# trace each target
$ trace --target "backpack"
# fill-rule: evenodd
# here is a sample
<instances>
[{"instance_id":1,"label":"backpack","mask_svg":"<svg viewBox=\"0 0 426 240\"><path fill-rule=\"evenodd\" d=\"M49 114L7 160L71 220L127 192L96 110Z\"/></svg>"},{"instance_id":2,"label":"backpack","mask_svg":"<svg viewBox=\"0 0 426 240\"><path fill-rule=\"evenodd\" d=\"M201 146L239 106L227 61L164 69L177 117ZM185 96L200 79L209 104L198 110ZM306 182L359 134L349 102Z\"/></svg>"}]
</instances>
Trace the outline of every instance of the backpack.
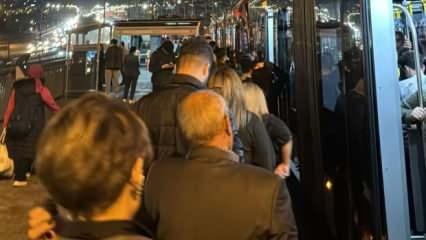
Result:
<instances>
[{"instance_id":1,"label":"backpack","mask_svg":"<svg viewBox=\"0 0 426 240\"><path fill-rule=\"evenodd\" d=\"M29 96L24 95L20 96L18 91L16 91L15 100L15 105L14 110L9 121L7 129L8 137L16 139L17 138L23 138L29 135L34 126L35 114L36 109L38 104L34 104L41 101L40 95L36 93L36 94ZM17 99L25 99L25 101L20 101Z\"/></svg>"}]
</instances>

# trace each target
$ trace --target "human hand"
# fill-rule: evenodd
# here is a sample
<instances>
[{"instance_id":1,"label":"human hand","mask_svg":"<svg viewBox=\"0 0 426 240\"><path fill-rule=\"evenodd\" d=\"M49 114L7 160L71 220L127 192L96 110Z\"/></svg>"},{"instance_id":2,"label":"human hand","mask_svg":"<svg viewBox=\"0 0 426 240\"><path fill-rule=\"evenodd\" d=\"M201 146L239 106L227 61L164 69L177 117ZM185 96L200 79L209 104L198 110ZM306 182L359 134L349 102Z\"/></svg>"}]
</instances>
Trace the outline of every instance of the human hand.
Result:
<instances>
[{"instance_id":1,"label":"human hand","mask_svg":"<svg viewBox=\"0 0 426 240\"><path fill-rule=\"evenodd\" d=\"M425 108L417 107L416 108L415 107L411 113L411 117L415 120L419 121L423 121L426 117L426 110Z\"/></svg>"},{"instance_id":2,"label":"human hand","mask_svg":"<svg viewBox=\"0 0 426 240\"><path fill-rule=\"evenodd\" d=\"M37 206L36 208L30 210L29 214L28 223L28 229L27 236L29 240L46 240L44 239L59 240L53 230L55 226L55 222L54 222L51 214L46 210Z\"/></svg>"},{"instance_id":3,"label":"human hand","mask_svg":"<svg viewBox=\"0 0 426 240\"><path fill-rule=\"evenodd\" d=\"M282 163L278 165L275 170L274 173L282 178L285 178L290 176L290 165L285 163Z\"/></svg>"}]
</instances>

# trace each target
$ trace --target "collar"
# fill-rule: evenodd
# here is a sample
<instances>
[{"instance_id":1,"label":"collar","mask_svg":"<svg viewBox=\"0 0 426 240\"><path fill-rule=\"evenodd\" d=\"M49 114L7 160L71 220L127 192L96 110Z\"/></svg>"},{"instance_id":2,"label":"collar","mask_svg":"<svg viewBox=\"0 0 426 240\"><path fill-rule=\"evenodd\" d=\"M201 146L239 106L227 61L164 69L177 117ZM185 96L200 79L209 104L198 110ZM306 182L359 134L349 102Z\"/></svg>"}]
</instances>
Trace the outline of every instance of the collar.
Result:
<instances>
[{"instance_id":1,"label":"collar","mask_svg":"<svg viewBox=\"0 0 426 240\"><path fill-rule=\"evenodd\" d=\"M213 147L205 146L199 146L192 148L189 152L186 157L186 159L190 160L194 160L215 161L221 161L226 160L226 161L238 163L239 162L239 158L236 154L231 151L225 151L221 149Z\"/></svg>"},{"instance_id":2,"label":"collar","mask_svg":"<svg viewBox=\"0 0 426 240\"><path fill-rule=\"evenodd\" d=\"M202 82L192 76L184 74L176 74L173 76L172 83L173 84L186 85L190 85L198 89L204 89L207 87Z\"/></svg>"},{"instance_id":3,"label":"collar","mask_svg":"<svg viewBox=\"0 0 426 240\"><path fill-rule=\"evenodd\" d=\"M108 238L116 236L131 236L138 235L147 237L151 237L152 235L148 229L144 226L133 221L107 221L103 222L85 221L60 221L57 227L58 234L63 237L67 238L76 239L101 239Z\"/></svg>"}]
</instances>

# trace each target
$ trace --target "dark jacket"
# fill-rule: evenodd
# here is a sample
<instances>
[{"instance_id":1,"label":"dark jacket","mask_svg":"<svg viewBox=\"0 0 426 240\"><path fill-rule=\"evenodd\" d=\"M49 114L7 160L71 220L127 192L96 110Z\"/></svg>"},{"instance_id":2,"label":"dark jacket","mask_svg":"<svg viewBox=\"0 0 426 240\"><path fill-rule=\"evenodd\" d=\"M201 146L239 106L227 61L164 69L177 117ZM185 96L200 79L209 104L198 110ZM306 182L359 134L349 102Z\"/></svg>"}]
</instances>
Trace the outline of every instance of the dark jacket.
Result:
<instances>
[{"instance_id":1,"label":"dark jacket","mask_svg":"<svg viewBox=\"0 0 426 240\"><path fill-rule=\"evenodd\" d=\"M41 95L38 93L36 91L35 81L31 79L26 79L15 82L13 87L16 93L15 98L15 105L18 106L26 105L30 105L32 115L31 119L32 127L29 133L23 138L14 138L8 134L7 137L6 142L10 157L13 159L21 159L23 158L34 159L35 155L35 147L36 147L38 138L44 126L45 122L45 115L44 104ZM14 115L19 115L19 109L15 109L12 115L12 119Z\"/></svg>"},{"instance_id":2,"label":"dark jacket","mask_svg":"<svg viewBox=\"0 0 426 240\"><path fill-rule=\"evenodd\" d=\"M245 121L248 123L244 127L239 129L239 136L243 145L244 151L244 159L246 163L255 165L271 171L273 171L276 165L276 155L270 138L264 124L261 119L252 113L248 112L245 117Z\"/></svg>"},{"instance_id":3,"label":"dark jacket","mask_svg":"<svg viewBox=\"0 0 426 240\"><path fill-rule=\"evenodd\" d=\"M152 79L153 89L155 90L160 89L168 84L172 80L173 74L173 68L166 69L162 69L161 66L165 64L175 63L175 58L173 53L168 53L164 48L160 48L154 52L151 57L149 65L149 70L152 74Z\"/></svg>"},{"instance_id":4,"label":"dark jacket","mask_svg":"<svg viewBox=\"0 0 426 240\"><path fill-rule=\"evenodd\" d=\"M119 70L122 68L123 60L123 49L119 47L114 45L115 46L110 46L107 50L106 54L105 55L105 69L114 70Z\"/></svg>"},{"instance_id":5,"label":"dark jacket","mask_svg":"<svg viewBox=\"0 0 426 240\"><path fill-rule=\"evenodd\" d=\"M58 233L60 240L105 240L149 240L148 236L151 236L150 232L142 225L135 222L129 221L118 221L96 222L76 222L60 221L57 226L55 231Z\"/></svg>"},{"instance_id":6,"label":"dark jacket","mask_svg":"<svg viewBox=\"0 0 426 240\"><path fill-rule=\"evenodd\" d=\"M154 239L179 240L222 240L297 239L297 230L291 208L291 202L285 182L278 177L262 169L247 165L238 163L238 158L234 153L210 147L199 147L192 150L185 159L174 159L155 162L148 175L144 193L144 202L147 212L154 224L152 228L156 230L154 234Z\"/></svg>"},{"instance_id":7,"label":"dark jacket","mask_svg":"<svg viewBox=\"0 0 426 240\"><path fill-rule=\"evenodd\" d=\"M292 138L292 134L290 130L284 121L283 121L274 115L272 114L265 114L262 116L262 120L271 139L277 158L277 163L282 161L281 160L281 150L282 146L288 143Z\"/></svg>"},{"instance_id":8,"label":"dark jacket","mask_svg":"<svg viewBox=\"0 0 426 240\"><path fill-rule=\"evenodd\" d=\"M124 71L124 75L130 77L135 77L139 76L140 72L139 66L140 68L138 57L133 54L129 54L125 57L124 61L124 65L123 67Z\"/></svg>"},{"instance_id":9,"label":"dark jacket","mask_svg":"<svg viewBox=\"0 0 426 240\"><path fill-rule=\"evenodd\" d=\"M193 92L199 90L206 88L200 81L190 76L175 74L171 83L167 84L163 89L151 93L145 96L135 104L134 109L138 115L143 119L151 133L151 138L154 149L155 159L164 159L176 155L183 156L187 151L187 146L186 141L181 132L178 126L177 115L177 108L179 103L187 96Z\"/></svg>"}]
</instances>

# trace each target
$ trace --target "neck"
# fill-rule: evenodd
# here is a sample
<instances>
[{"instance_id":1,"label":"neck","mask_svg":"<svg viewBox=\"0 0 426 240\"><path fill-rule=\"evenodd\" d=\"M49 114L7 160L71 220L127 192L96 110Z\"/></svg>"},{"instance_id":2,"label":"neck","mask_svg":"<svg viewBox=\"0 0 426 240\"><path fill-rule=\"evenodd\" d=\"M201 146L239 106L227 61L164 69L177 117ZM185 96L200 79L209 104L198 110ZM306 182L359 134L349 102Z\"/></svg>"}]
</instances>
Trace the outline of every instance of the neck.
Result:
<instances>
[{"instance_id":1,"label":"neck","mask_svg":"<svg viewBox=\"0 0 426 240\"><path fill-rule=\"evenodd\" d=\"M132 209L136 209L133 205L135 204L128 204L131 202L133 203L134 201L130 199L130 194L127 194L128 188L126 186L122 193L126 192L126 194L121 194L121 195L112 206L105 210L100 213L95 214L91 219L93 221L126 221L131 220L134 216L135 211Z\"/></svg>"},{"instance_id":2,"label":"neck","mask_svg":"<svg viewBox=\"0 0 426 240\"><path fill-rule=\"evenodd\" d=\"M202 78L194 71L190 71L185 69L180 69L176 71L176 74L187 75L192 77L196 79L201 82L203 81L199 80Z\"/></svg>"},{"instance_id":3,"label":"neck","mask_svg":"<svg viewBox=\"0 0 426 240\"><path fill-rule=\"evenodd\" d=\"M230 145L232 145L227 140L226 142L222 136L215 136L211 141L206 144L206 146L210 147L217 148L224 151L230 151L231 149Z\"/></svg>"}]
</instances>

